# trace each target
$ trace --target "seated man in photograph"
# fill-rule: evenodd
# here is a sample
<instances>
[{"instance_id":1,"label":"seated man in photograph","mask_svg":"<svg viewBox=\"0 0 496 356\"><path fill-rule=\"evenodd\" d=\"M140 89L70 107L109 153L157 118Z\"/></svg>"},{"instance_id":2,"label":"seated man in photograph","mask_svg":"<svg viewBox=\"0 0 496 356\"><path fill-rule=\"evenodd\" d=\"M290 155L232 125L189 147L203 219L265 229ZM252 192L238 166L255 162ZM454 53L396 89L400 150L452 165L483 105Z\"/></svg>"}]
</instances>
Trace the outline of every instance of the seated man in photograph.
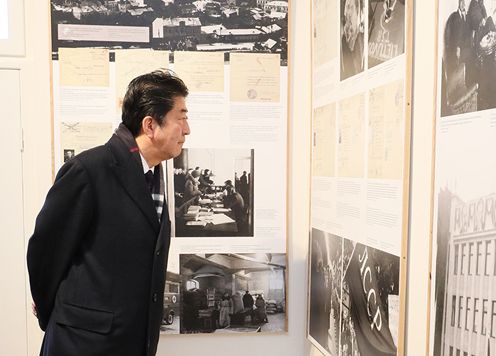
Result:
<instances>
[{"instance_id":1,"label":"seated man in photograph","mask_svg":"<svg viewBox=\"0 0 496 356\"><path fill-rule=\"evenodd\" d=\"M198 170L193 170L189 176L187 176L184 191L184 199L185 203L186 203L193 199L202 195L201 191L199 189L199 180L200 174Z\"/></svg>"},{"instance_id":2,"label":"seated man in photograph","mask_svg":"<svg viewBox=\"0 0 496 356\"><path fill-rule=\"evenodd\" d=\"M232 210L234 218L236 221L238 228L238 232L246 232L247 228L246 223L246 213L244 201L241 195L237 193L232 185L226 185L225 190L226 194L224 198L224 207Z\"/></svg>"},{"instance_id":3,"label":"seated man in photograph","mask_svg":"<svg viewBox=\"0 0 496 356\"><path fill-rule=\"evenodd\" d=\"M200 175L199 180L199 189L203 192L208 194L213 192L213 191L212 187L214 183L212 179L211 180L212 173L209 169L205 169L203 173L203 174Z\"/></svg>"}]
</instances>

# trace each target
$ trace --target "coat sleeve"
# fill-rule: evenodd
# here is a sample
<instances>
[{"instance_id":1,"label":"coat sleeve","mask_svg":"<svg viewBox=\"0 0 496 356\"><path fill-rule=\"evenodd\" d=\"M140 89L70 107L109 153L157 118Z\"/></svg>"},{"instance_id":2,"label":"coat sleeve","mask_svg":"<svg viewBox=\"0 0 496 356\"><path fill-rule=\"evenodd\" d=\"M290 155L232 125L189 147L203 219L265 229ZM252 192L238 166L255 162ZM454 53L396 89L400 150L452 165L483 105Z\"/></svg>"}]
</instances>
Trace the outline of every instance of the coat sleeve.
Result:
<instances>
[{"instance_id":1,"label":"coat sleeve","mask_svg":"<svg viewBox=\"0 0 496 356\"><path fill-rule=\"evenodd\" d=\"M27 253L27 262L32 296L36 306L39 323L42 330L46 329L55 301L56 294L61 283L64 279L78 249L91 224L93 209L93 193L88 175L79 161L75 158L66 163L60 170L40 212L36 220L34 232L29 241Z\"/></svg>"}]
</instances>

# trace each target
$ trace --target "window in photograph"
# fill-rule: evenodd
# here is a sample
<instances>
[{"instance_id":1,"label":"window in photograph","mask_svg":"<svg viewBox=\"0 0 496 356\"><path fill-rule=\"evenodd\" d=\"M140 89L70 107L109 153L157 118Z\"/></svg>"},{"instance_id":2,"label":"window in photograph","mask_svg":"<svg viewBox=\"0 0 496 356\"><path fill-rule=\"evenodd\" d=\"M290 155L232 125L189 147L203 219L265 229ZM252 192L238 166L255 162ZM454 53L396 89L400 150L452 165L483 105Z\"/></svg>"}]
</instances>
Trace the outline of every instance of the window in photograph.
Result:
<instances>
[{"instance_id":1,"label":"window in photograph","mask_svg":"<svg viewBox=\"0 0 496 356\"><path fill-rule=\"evenodd\" d=\"M0 0L0 40L3 39L8 39L8 7L7 0Z\"/></svg>"},{"instance_id":2,"label":"window in photograph","mask_svg":"<svg viewBox=\"0 0 496 356\"><path fill-rule=\"evenodd\" d=\"M186 290L191 290L200 288L199 287L199 282L195 280L188 280L186 286Z\"/></svg>"}]
</instances>

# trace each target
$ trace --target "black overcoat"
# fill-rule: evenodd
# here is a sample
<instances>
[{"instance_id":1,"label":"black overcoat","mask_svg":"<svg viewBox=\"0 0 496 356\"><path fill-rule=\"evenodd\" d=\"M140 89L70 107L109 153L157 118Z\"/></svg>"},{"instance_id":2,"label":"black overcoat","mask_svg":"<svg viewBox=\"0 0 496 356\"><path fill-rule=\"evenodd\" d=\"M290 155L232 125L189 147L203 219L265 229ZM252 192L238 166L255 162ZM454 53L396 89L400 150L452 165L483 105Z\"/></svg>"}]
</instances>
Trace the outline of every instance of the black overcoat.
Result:
<instances>
[{"instance_id":1,"label":"black overcoat","mask_svg":"<svg viewBox=\"0 0 496 356\"><path fill-rule=\"evenodd\" d=\"M146 183L141 164L131 149L115 134L106 144L84 152L67 162L60 170L37 219L34 233L29 242L27 258L32 296L38 311L39 324L45 332L41 355L52 356L126 356L155 355L158 341L163 309L163 298L167 260L170 242L170 222L166 207L160 224Z\"/></svg>"}]
</instances>

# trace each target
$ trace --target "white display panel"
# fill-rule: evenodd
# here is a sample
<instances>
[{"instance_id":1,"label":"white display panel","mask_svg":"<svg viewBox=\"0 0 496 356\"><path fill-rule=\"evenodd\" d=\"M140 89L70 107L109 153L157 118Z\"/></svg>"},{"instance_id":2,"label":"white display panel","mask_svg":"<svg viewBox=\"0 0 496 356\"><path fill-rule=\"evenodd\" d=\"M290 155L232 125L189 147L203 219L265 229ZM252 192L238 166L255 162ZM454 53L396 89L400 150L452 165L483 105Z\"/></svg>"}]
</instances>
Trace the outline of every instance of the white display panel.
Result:
<instances>
[{"instance_id":1,"label":"white display panel","mask_svg":"<svg viewBox=\"0 0 496 356\"><path fill-rule=\"evenodd\" d=\"M179 157L164 164L167 169L167 199L172 225L172 236L168 263L163 324L161 329L164 334L271 332L287 331L286 297L287 203L288 67L287 58L288 10L286 1L269 3L258 9L248 2L235 5L208 3L214 9L204 10L202 5L188 17L171 18L169 4L157 7L157 3L143 4L138 8L130 3L107 2L101 6L73 6L65 1L52 0L52 53L54 156L56 170L83 150L104 143L119 122L124 91L130 80L138 75L160 68L173 70L189 86L187 101L190 133ZM203 190L201 198L193 203L185 197L185 175L197 167L203 174L208 168L212 173L212 191ZM239 297L250 291L254 298L253 312L257 310L257 296L265 296L268 323L259 315L239 308ZM231 296L234 314L230 325L220 317L224 292ZM244 207L241 212L226 196L228 180L243 200ZM218 23L217 8L222 9L224 25ZM201 298L201 311L196 303L191 303L190 298ZM231 13L232 7L238 7L241 17ZM82 22L88 11L94 19ZM214 281L211 274L224 277Z\"/></svg>"},{"instance_id":2,"label":"white display panel","mask_svg":"<svg viewBox=\"0 0 496 356\"><path fill-rule=\"evenodd\" d=\"M404 355L403 327L405 318L406 257L409 195L411 72L411 34L412 2L400 0L370 0L366 1L344 0L314 0L312 19L312 74L313 80L312 103L312 155L310 279L309 294L309 320L308 335L313 344L326 355Z\"/></svg>"},{"instance_id":3,"label":"white display panel","mask_svg":"<svg viewBox=\"0 0 496 356\"><path fill-rule=\"evenodd\" d=\"M496 238L496 206L495 199L496 159L492 153L495 149L496 125L496 32L495 21L496 1L472 1L438 0L437 95L436 108L434 205L433 205L431 293L430 318L430 355L493 355L496 349Z\"/></svg>"},{"instance_id":4,"label":"white display panel","mask_svg":"<svg viewBox=\"0 0 496 356\"><path fill-rule=\"evenodd\" d=\"M7 0L0 0L0 39L8 39L8 35L9 33L8 28L9 20L8 11Z\"/></svg>"}]
</instances>

